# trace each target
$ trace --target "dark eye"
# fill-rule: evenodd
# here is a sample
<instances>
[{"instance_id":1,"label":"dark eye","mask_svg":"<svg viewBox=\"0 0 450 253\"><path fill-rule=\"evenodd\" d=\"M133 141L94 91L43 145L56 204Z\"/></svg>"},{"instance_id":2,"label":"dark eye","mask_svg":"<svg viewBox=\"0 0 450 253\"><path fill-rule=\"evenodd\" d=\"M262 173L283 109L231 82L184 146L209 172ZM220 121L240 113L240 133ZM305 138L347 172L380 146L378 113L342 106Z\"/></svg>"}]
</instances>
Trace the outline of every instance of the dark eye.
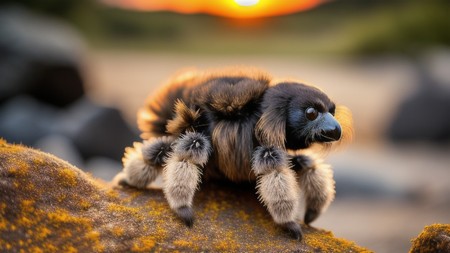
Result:
<instances>
[{"instance_id":1,"label":"dark eye","mask_svg":"<svg viewBox=\"0 0 450 253\"><path fill-rule=\"evenodd\" d=\"M306 118L311 121L315 120L318 116L318 112L315 108L311 107L310 107L308 108L307 108L305 112L306 114Z\"/></svg>"},{"instance_id":2,"label":"dark eye","mask_svg":"<svg viewBox=\"0 0 450 253\"><path fill-rule=\"evenodd\" d=\"M335 113L336 107L333 105L329 110L329 111L334 117Z\"/></svg>"}]
</instances>

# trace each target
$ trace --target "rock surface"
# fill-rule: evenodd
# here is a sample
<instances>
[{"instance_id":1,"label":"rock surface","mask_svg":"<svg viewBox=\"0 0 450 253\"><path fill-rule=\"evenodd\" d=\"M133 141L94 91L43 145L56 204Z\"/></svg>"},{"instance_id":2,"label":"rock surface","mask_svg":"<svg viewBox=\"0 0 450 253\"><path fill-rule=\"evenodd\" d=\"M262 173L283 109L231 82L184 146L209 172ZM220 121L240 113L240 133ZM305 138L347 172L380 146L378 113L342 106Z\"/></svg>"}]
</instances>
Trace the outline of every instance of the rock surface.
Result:
<instances>
[{"instance_id":1,"label":"rock surface","mask_svg":"<svg viewBox=\"0 0 450 253\"><path fill-rule=\"evenodd\" d=\"M52 155L17 145L10 145L0 139L0 251L5 252L84 252L238 252L370 252L344 239L335 238L332 233L324 230L303 226L304 238L302 242L290 239L282 230L275 226L266 210L258 201L253 189L243 186L220 184L203 184L195 199L196 222L192 229L188 229L171 212L160 190L115 189Z\"/></svg>"},{"instance_id":2,"label":"rock surface","mask_svg":"<svg viewBox=\"0 0 450 253\"><path fill-rule=\"evenodd\" d=\"M410 253L445 253L450 252L450 224L432 224L434 225L426 226L419 236L412 240L412 248L410 249Z\"/></svg>"}]
</instances>

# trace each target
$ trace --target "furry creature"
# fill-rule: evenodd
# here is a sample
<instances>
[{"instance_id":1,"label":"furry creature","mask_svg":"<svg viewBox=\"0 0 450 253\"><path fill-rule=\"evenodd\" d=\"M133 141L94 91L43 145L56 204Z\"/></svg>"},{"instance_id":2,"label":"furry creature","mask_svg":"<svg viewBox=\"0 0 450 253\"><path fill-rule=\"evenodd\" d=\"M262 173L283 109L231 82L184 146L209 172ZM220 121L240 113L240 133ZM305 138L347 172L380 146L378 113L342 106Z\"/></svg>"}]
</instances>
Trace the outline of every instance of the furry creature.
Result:
<instances>
[{"instance_id":1,"label":"furry creature","mask_svg":"<svg viewBox=\"0 0 450 253\"><path fill-rule=\"evenodd\" d=\"M298 222L302 200L305 208L304 221L307 225L317 218L327 207L333 199L335 194L333 177L330 167L312 155L298 153L316 143L328 146L335 142L350 138L352 132L351 115L345 107L337 106L318 88L295 81L274 80L266 73L254 69L234 70L215 72L190 72L172 79L166 87L149 99L138 115L138 122L144 142L127 149L124 159L124 170L116 176L115 181L119 184L140 188L144 188L155 179L158 174L162 173L164 181L163 190L171 208L189 227L193 225L194 217L192 206L194 195L202 179L226 179L235 182L250 181L255 182L260 201L266 206L274 221L283 227L296 239L301 239L302 232Z\"/></svg>"}]
</instances>

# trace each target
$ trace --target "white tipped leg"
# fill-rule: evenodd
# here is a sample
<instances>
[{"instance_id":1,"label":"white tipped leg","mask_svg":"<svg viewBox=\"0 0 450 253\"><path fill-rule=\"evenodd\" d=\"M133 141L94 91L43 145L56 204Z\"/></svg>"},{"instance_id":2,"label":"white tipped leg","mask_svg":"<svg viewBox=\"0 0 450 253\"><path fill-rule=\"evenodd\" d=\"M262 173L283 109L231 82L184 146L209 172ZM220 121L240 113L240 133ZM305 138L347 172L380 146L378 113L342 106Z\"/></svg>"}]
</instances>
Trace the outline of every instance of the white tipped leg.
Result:
<instances>
[{"instance_id":1,"label":"white tipped leg","mask_svg":"<svg viewBox=\"0 0 450 253\"><path fill-rule=\"evenodd\" d=\"M280 149L271 147L258 147L253 154L252 168L256 175L258 175L257 188L260 200L266 206L274 221L288 231L294 239L302 239L302 233L300 225L295 221L298 210L299 200L299 193L298 184L295 176L295 172L290 169L286 153Z\"/></svg>"},{"instance_id":2,"label":"white tipped leg","mask_svg":"<svg viewBox=\"0 0 450 253\"><path fill-rule=\"evenodd\" d=\"M313 157L309 157L308 166L303 166L303 168L297 172L300 187L305 197L306 210L304 218L305 224L309 224L316 219L317 219L320 214L325 211L334 198L335 194L335 182L333 178L333 172L330 165L322 163L322 161ZM307 160L305 156L301 159Z\"/></svg>"},{"instance_id":3,"label":"white tipped leg","mask_svg":"<svg viewBox=\"0 0 450 253\"><path fill-rule=\"evenodd\" d=\"M167 160L167 164L163 171L164 185L163 189L169 205L184 222L187 226L191 227L193 225L194 215L192 208L193 197L201 180L201 169L206 163L209 157L211 150L211 146L209 141L204 135L199 133L189 132L176 141L172 156Z\"/></svg>"},{"instance_id":4,"label":"white tipped leg","mask_svg":"<svg viewBox=\"0 0 450 253\"><path fill-rule=\"evenodd\" d=\"M118 174L113 180L115 185L125 185L143 189L146 188L149 183L153 182L160 173L164 161L171 151L171 138L167 137L161 137L140 143L136 142L132 147L126 147L123 159L123 171Z\"/></svg>"},{"instance_id":5,"label":"white tipped leg","mask_svg":"<svg viewBox=\"0 0 450 253\"><path fill-rule=\"evenodd\" d=\"M176 158L174 160L170 159L163 172L164 184L164 192L170 206L185 223L190 228L193 224L193 218L192 204L194 195L200 182L201 176L200 168L191 162L185 161L177 161Z\"/></svg>"}]
</instances>

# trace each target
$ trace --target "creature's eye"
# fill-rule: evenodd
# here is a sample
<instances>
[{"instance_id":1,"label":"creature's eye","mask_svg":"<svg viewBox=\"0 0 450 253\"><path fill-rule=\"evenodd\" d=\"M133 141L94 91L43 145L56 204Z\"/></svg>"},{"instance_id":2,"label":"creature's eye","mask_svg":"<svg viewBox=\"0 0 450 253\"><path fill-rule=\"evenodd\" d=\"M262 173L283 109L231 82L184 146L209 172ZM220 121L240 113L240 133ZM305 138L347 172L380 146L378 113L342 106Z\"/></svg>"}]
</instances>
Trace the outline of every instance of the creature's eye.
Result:
<instances>
[{"instance_id":1,"label":"creature's eye","mask_svg":"<svg viewBox=\"0 0 450 253\"><path fill-rule=\"evenodd\" d=\"M335 113L336 108L334 104L329 110L329 111L334 117Z\"/></svg>"},{"instance_id":2,"label":"creature's eye","mask_svg":"<svg viewBox=\"0 0 450 253\"><path fill-rule=\"evenodd\" d=\"M306 116L307 119L311 121L315 120L318 116L318 112L315 108L311 107L310 107L308 108L307 108L305 112Z\"/></svg>"}]
</instances>

